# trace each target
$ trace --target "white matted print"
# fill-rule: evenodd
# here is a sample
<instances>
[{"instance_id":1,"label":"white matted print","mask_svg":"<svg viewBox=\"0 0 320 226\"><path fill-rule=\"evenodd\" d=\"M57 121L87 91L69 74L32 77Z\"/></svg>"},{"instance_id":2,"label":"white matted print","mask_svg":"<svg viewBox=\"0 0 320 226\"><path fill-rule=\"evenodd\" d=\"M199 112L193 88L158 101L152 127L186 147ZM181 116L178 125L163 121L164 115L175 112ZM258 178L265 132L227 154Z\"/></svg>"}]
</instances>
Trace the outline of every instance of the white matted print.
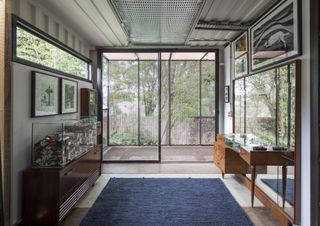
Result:
<instances>
[{"instance_id":1,"label":"white matted print","mask_svg":"<svg viewBox=\"0 0 320 226\"><path fill-rule=\"evenodd\" d=\"M78 86L76 81L74 81L66 79L62 79L61 82L61 112L62 114L67 113L75 113L77 112L78 104Z\"/></svg>"},{"instance_id":2,"label":"white matted print","mask_svg":"<svg viewBox=\"0 0 320 226\"><path fill-rule=\"evenodd\" d=\"M59 114L59 78L54 76L49 75L38 72L33 72L32 75L32 117L55 115Z\"/></svg>"}]
</instances>

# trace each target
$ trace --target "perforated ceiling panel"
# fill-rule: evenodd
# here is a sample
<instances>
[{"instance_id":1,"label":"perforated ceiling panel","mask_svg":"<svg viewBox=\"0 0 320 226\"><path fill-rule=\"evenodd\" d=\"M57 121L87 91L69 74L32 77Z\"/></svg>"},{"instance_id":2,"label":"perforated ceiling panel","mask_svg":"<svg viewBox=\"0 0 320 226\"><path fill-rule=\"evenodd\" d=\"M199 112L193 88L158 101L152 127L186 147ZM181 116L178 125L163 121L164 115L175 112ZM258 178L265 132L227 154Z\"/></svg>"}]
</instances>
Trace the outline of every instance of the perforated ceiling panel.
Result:
<instances>
[{"instance_id":1,"label":"perforated ceiling panel","mask_svg":"<svg viewBox=\"0 0 320 226\"><path fill-rule=\"evenodd\" d=\"M201 10L204 0L127 0L111 0L116 11L122 22L129 34L129 41L134 44L184 44L192 30L194 25Z\"/></svg>"}]
</instances>

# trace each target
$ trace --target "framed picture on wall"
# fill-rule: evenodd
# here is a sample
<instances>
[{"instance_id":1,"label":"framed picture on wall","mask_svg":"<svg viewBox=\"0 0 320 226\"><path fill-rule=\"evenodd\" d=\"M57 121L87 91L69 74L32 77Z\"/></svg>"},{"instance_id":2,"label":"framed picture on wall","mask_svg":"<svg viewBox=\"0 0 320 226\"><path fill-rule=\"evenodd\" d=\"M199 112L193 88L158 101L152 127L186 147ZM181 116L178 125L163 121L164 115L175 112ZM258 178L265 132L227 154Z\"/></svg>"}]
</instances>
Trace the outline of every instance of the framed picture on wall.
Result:
<instances>
[{"instance_id":1,"label":"framed picture on wall","mask_svg":"<svg viewBox=\"0 0 320 226\"><path fill-rule=\"evenodd\" d=\"M225 103L229 103L230 99L229 101L229 86L224 86L224 97Z\"/></svg>"},{"instance_id":2,"label":"framed picture on wall","mask_svg":"<svg viewBox=\"0 0 320 226\"><path fill-rule=\"evenodd\" d=\"M33 71L32 74L32 87L31 116L34 117L46 116L55 115L59 114L59 78L57 77L46 74L39 72Z\"/></svg>"},{"instance_id":3,"label":"framed picture on wall","mask_svg":"<svg viewBox=\"0 0 320 226\"><path fill-rule=\"evenodd\" d=\"M248 47L247 43L248 43L247 31L240 36L233 42L234 58L234 78L236 78L247 74L248 72Z\"/></svg>"},{"instance_id":4,"label":"framed picture on wall","mask_svg":"<svg viewBox=\"0 0 320 226\"><path fill-rule=\"evenodd\" d=\"M234 41L234 57L237 58L238 58L244 54L247 53L248 50L247 45L247 32L245 32Z\"/></svg>"},{"instance_id":5,"label":"framed picture on wall","mask_svg":"<svg viewBox=\"0 0 320 226\"><path fill-rule=\"evenodd\" d=\"M259 20L249 29L250 37L250 52L251 70L254 71L273 64L290 59L300 54L299 25L298 0L286 0L288 1L283 1L272 9L263 17Z\"/></svg>"},{"instance_id":6,"label":"framed picture on wall","mask_svg":"<svg viewBox=\"0 0 320 226\"><path fill-rule=\"evenodd\" d=\"M67 79L61 79L61 112L62 114L71 113L76 113L78 110L78 83L75 81Z\"/></svg>"}]
</instances>

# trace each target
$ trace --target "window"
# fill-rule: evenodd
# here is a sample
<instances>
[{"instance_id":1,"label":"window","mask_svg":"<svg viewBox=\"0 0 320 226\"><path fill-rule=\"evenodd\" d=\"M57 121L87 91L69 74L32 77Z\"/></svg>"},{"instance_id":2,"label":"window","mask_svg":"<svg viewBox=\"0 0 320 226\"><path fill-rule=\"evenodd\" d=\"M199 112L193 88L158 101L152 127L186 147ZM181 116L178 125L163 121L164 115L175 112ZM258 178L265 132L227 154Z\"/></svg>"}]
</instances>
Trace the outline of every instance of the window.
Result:
<instances>
[{"instance_id":1,"label":"window","mask_svg":"<svg viewBox=\"0 0 320 226\"><path fill-rule=\"evenodd\" d=\"M294 132L295 130L295 82L296 78L295 71L295 64L291 64L269 70L265 72L248 76L244 78L236 79L234 82L234 88L235 98L234 102L235 120L234 132L239 133L252 133L255 135L266 145L294 146L295 136Z\"/></svg>"},{"instance_id":2,"label":"window","mask_svg":"<svg viewBox=\"0 0 320 226\"><path fill-rule=\"evenodd\" d=\"M27 61L31 63L36 64L72 75L86 79L89 79L89 75L88 71L89 67L88 61L81 59L61 48L55 45L41 37L30 32L26 29L21 26L17 25L16 28L16 58Z\"/></svg>"}]
</instances>

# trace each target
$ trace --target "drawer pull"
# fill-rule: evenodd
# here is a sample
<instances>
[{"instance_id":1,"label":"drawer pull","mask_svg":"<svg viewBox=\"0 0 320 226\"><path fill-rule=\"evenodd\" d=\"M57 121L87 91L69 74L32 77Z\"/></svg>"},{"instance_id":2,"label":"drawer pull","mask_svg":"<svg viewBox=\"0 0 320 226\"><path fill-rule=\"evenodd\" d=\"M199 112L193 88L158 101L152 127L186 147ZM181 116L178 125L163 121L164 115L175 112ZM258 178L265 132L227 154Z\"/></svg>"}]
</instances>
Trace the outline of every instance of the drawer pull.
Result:
<instances>
[{"instance_id":1,"label":"drawer pull","mask_svg":"<svg viewBox=\"0 0 320 226\"><path fill-rule=\"evenodd\" d=\"M64 176L70 175L73 171L73 169L70 169L68 172L64 173Z\"/></svg>"}]
</instances>

